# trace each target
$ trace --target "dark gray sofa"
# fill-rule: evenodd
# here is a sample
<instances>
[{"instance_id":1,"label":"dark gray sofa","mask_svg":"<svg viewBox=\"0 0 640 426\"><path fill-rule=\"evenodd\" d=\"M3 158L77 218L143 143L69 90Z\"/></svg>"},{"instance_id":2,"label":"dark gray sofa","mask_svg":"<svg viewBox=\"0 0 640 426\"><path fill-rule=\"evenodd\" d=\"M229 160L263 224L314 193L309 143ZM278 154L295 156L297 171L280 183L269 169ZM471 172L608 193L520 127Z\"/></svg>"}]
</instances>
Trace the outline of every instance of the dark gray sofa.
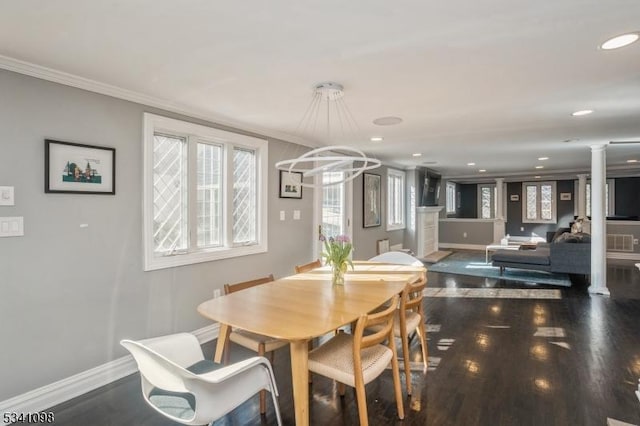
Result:
<instances>
[{"instance_id":1,"label":"dark gray sofa","mask_svg":"<svg viewBox=\"0 0 640 426\"><path fill-rule=\"evenodd\" d=\"M500 268L501 274L507 268L514 268L583 275L589 275L591 267L591 251L590 236L586 234L573 234L565 233L560 236L550 243L541 243L533 250L498 250L492 256L492 265Z\"/></svg>"}]
</instances>

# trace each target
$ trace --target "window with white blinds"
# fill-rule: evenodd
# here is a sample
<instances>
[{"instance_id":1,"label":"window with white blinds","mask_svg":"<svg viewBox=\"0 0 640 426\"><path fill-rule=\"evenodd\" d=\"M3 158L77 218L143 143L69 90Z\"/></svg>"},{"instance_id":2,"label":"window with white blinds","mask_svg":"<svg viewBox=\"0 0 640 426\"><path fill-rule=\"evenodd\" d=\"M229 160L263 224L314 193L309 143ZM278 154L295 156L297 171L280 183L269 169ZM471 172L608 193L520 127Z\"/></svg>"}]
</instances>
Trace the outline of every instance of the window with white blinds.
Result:
<instances>
[{"instance_id":1,"label":"window with white blinds","mask_svg":"<svg viewBox=\"0 0 640 426\"><path fill-rule=\"evenodd\" d=\"M256 138L145 113L144 171L145 271L256 253L266 251L266 228L267 142Z\"/></svg>"},{"instance_id":2,"label":"window with white blinds","mask_svg":"<svg viewBox=\"0 0 640 426\"><path fill-rule=\"evenodd\" d=\"M405 172L393 169L388 169L387 174L387 230L397 230L405 228Z\"/></svg>"}]
</instances>

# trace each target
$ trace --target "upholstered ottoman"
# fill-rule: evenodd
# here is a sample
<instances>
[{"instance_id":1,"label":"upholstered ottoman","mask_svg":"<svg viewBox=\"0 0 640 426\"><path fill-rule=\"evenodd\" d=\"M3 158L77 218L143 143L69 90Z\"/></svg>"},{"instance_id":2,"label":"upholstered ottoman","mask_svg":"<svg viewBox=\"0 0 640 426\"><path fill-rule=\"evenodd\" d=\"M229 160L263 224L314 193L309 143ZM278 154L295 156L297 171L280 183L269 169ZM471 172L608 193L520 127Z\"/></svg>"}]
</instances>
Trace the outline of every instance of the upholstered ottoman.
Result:
<instances>
[{"instance_id":1,"label":"upholstered ottoman","mask_svg":"<svg viewBox=\"0 0 640 426\"><path fill-rule=\"evenodd\" d=\"M538 246L535 250L497 250L492 256L492 262L493 266L499 266L501 273L503 272L505 267L510 267L522 269L527 269L551 272L550 250L548 246Z\"/></svg>"}]
</instances>

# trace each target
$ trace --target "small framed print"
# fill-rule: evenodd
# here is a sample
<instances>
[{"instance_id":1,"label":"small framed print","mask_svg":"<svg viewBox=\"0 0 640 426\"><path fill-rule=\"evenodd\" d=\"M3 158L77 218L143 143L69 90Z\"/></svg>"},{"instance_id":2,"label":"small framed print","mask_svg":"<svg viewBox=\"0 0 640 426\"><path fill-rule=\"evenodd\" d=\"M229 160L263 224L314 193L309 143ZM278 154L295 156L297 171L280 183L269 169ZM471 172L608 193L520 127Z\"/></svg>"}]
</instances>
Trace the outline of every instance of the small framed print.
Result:
<instances>
[{"instance_id":1,"label":"small framed print","mask_svg":"<svg viewBox=\"0 0 640 426\"><path fill-rule=\"evenodd\" d=\"M565 201L569 201L572 199L572 195L570 192L566 192L564 193L560 193L560 200Z\"/></svg>"},{"instance_id":2,"label":"small framed print","mask_svg":"<svg viewBox=\"0 0 640 426\"><path fill-rule=\"evenodd\" d=\"M510 197L510 201L515 202L519 201L519 195L517 194L511 194Z\"/></svg>"},{"instance_id":3,"label":"small framed print","mask_svg":"<svg viewBox=\"0 0 640 426\"><path fill-rule=\"evenodd\" d=\"M280 182L279 188L280 186L279 197L281 198L285 198L302 199L302 181L303 173L299 172L291 172L280 170L279 180Z\"/></svg>"},{"instance_id":4,"label":"small framed print","mask_svg":"<svg viewBox=\"0 0 640 426\"><path fill-rule=\"evenodd\" d=\"M115 195L115 148L103 147L51 140L46 139L45 144L45 193L69 193Z\"/></svg>"}]
</instances>

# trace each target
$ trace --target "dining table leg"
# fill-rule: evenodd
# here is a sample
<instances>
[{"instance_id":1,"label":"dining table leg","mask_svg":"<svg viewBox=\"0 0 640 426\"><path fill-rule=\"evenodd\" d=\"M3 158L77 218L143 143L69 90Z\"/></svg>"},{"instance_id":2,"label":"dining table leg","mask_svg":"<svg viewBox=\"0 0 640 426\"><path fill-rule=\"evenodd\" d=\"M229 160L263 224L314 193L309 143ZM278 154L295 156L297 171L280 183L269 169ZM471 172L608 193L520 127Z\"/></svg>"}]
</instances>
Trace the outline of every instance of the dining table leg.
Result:
<instances>
[{"instance_id":1,"label":"dining table leg","mask_svg":"<svg viewBox=\"0 0 640 426\"><path fill-rule=\"evenodd\" d=\"M295 414L295 424L298 426L309 426L309 384L308 380L309 376L308 363L308 340L296 340L290 342L291 364Z\"/></svg>"},{"instance_id":2,"label":"dining table leg","mask_svg":"<svg viewBox=\"0 0 640 426\"><path fill-rule=\"evenodd\" d=\"M229 336L231 332L231 327L227 324L220 323L219 333L217 343L216 349L214 357L214 362L221 363L225 348L229 339Z\"/></svg>"}]
</instances>

